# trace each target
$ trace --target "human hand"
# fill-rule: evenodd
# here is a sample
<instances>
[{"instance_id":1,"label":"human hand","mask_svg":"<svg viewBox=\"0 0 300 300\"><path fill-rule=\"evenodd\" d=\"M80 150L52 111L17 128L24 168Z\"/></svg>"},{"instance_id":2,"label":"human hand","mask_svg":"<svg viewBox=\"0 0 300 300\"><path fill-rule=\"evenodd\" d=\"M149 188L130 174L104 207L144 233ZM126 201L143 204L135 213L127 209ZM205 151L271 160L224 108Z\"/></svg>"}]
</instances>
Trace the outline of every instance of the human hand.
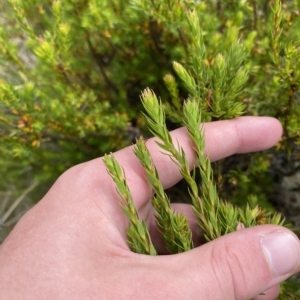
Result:
<instances>
[{"instance_id":1,"label":"human hand","mask_svg":"<svg viewBox=\"0 0 300 300\"><path fill-rule=\"evenodd\" d=\"M275 299L279 290L279 283L300 270L300 244L298 238L291 232L285 228L273 225L266 225L240 230L201 246L201 236L190 205L182 204L172 204L174 210L185 213L188 217L195 245L200 246L187 252L175 255L149 256L132 253L126 243L126 230L128 222L119 205L120 199L113 182L108 174L101 158L75 166L65 172L56 182L43 199L22 218L0 248L0 283L1 299L212 299ZM279 122L271 118L244 117L233 120L213 122L205 124L206 150L212 161L234 154L261 150L271 147L280 139L282 130ZM162 254L165 248L156 228L150 199L152 192L145 179L144 171L133 152L131 146L115 153L115 157L125 170L127 181L140 214L147 222L156 249ZM181 178L175 164L165 155L162 154L152 138L147 144L165 188L172 186ZM184 149L191 166L193 166L194 154L184 127L172 132L172 136ZM266 295L258 296L263 291Z\"/></svg>"}]
</instances>

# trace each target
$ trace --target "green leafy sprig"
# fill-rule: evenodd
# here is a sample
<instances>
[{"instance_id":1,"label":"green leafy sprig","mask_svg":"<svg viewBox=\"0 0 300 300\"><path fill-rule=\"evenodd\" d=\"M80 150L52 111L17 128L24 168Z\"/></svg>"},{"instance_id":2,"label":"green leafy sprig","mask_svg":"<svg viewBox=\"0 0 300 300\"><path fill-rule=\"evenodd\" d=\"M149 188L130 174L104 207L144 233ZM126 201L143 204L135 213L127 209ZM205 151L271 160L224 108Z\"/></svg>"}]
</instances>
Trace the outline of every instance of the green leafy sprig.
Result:
<instances>
[{"instance_id":1,"label":"green leafy sprig","mask_svg":"<svg viewBox=\"0 0 300 300\"><path fill-rule=\"evenodd\" d=\"M232 231L235 231L238 223L238 212L230 203L222 203L219 198L213 177L213 172L209 158L204 154L205 146L205 142L204 129L202 125L201 114L198 103L194 101L189 100L185 102L184 109L184 124L185 124L198 160L198 168L200 172L202 182L201 187L201 191L202 193L200 201L196 202L193 198L194 210L200 226L204 231L207 240L212 240L222 235Z\"/></svg>"},{"instance_id":2,"label":"green leafy sprig","mask_svg":"<svg viewBox=\"0 0 300 300\"><path fill-rule=\"evenodd\" d=\"M188 220L186 216L182 214L176 214L171 208L170 201L164 190L163 186L161 182L156 168L154 165L149 152L146 146L145 140L141 138L138 140L134 151L139 160L146 172L148 182L154 191L155 195L152 200L152 204L156 212L156 218L158 226L168 250L172 253L178 253L187 251L193 248L192 237L191 231L188 225Z\"/></svg>"},{"instance_id":3,"label":"green leafy sprig","mask_svg":"<svg viewBox=\"0 0 300 300\"><path fill-rule=\"evenodd\" d=\"M280 60L279 51L280 43L280 39L282 32L281 24L282 20L282 4L280 0L275 0L274 3L272 10L273 12L273 22L271 31L272 37L271 39L272 43L272 52L274 52L270 54L271 58L276 66L279 68L280 66Z\"/></svg>"},{"instance_id":4,"label":"green leafy sprig","mask_svg":"<svg viewBox=\"0 0 300 300\"><path fill-rule=\"evenodd\" d=\"M144 220L140 220L137 210L134 205L133 199L126 181L123 170L113 155L108 156L106 155L103 160L110 175L116 185L117 190L123 201L123 204L121 204L121 208L129 220L130 224L127 230L128 243L132 251L140 254L157 255L157 253L152 243L148 229Z\"/></svg>"}]
</instances>

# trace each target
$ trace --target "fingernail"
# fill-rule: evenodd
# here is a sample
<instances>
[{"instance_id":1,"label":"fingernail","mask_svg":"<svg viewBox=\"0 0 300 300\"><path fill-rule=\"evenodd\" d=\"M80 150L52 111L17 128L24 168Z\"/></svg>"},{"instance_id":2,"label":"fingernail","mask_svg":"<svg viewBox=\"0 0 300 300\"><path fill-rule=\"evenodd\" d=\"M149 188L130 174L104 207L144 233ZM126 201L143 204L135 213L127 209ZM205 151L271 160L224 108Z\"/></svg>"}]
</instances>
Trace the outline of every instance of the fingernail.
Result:
<instances>
[{"instance_id":1,"label":"fingernail","mask_svg":"<svg viewBox=\"0 0 300 300\"><path fill-rule=\"evenodd\" d=\"M299 240L295 236L284 231L278 231L266 235L261 241L263 250L268 262L271 267L274 276L280 276L288 274L292 272L296 267L299 263L300 257Z\"/></svg>"}]
</instances>

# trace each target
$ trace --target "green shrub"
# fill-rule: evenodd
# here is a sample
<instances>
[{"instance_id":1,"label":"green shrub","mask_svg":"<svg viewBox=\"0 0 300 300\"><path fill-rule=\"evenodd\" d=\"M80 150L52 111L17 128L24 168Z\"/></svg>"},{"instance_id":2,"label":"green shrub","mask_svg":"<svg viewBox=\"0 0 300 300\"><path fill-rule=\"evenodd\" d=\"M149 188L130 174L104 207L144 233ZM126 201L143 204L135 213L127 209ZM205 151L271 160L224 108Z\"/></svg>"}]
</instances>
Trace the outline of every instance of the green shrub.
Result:
<instances>
[{"instance_id":1,"label":"green shrub","mask_svg":"<svg viewBox=\"0 0 300 300\"><path fill-rule=\"evenodd\" d=\"M262 219L275 210L271 203L274 186L288 173L296 173L299 155L300 41L298 30L300 25L300 0L249 1L133 0L54 0L3 0L0 5L0 169L5 176L0 185L0 190L7 191L14 189L21 191L38 182L38 187L30 194L29 201L35 202L62 172L73 165L121 148L133 142L142 133L146 136L150 136L144 117L141 113L142 107L140 100L141 91L149 87L161 98L166 115L168 128L172 129L182 125L184 100L189 97L199 103L203 120L207 121L233 118L240 115L267 115L277 117L283 124L284 136L276 148L264 153L235 156L214 164L214 178L220 196L242 206L241 199L247 198L253 208L258 203L263 208ZM10 206L7 200L0 211L3 216ZM197 27L192 16L200 19Z\"/></svg>"}]
</instances>

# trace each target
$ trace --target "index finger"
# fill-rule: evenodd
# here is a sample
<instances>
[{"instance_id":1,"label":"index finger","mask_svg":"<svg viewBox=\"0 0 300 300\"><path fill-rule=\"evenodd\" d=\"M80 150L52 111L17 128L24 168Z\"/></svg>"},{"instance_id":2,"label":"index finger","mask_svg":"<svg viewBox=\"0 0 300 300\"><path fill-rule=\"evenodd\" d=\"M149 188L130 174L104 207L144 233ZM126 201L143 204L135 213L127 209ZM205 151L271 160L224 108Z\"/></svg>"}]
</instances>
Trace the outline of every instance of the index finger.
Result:
<instances>
[{"instance_id":1,"label":"index finger","mask_svg":"<svg viewBox=\"0 0 300 300\"><path fill-rule=\"evenodd\" d=\"M280 139L282 132L282 127L278 120L268 117L242 117L232 120L218 121L204 124L204 130L206 143L205 152L213 162L236 153L243 153L264 150L273 146ZM133 145L115 153L114 155L124 170L126 175L126 179L136 205L138 209L147 203L149 199L152 195L152 191L146 180L145 172L139 161L133 152ZM161 149L156 143L157 139L153 138L147 141L147 146L159 174L160 179L164 187L167 188L177 183L181 178L178 168L170 158L170 157L162 153ZM180 145L185 152L191 169L195 162L195 155L192 144L185 127L183 127L170 132L174 143ZM101 172L101 176L108 176L105 167ZM106 190L106 184L101 187ZM111 186L107 192L111 192Z\"/></svg>"}]
</instances>

